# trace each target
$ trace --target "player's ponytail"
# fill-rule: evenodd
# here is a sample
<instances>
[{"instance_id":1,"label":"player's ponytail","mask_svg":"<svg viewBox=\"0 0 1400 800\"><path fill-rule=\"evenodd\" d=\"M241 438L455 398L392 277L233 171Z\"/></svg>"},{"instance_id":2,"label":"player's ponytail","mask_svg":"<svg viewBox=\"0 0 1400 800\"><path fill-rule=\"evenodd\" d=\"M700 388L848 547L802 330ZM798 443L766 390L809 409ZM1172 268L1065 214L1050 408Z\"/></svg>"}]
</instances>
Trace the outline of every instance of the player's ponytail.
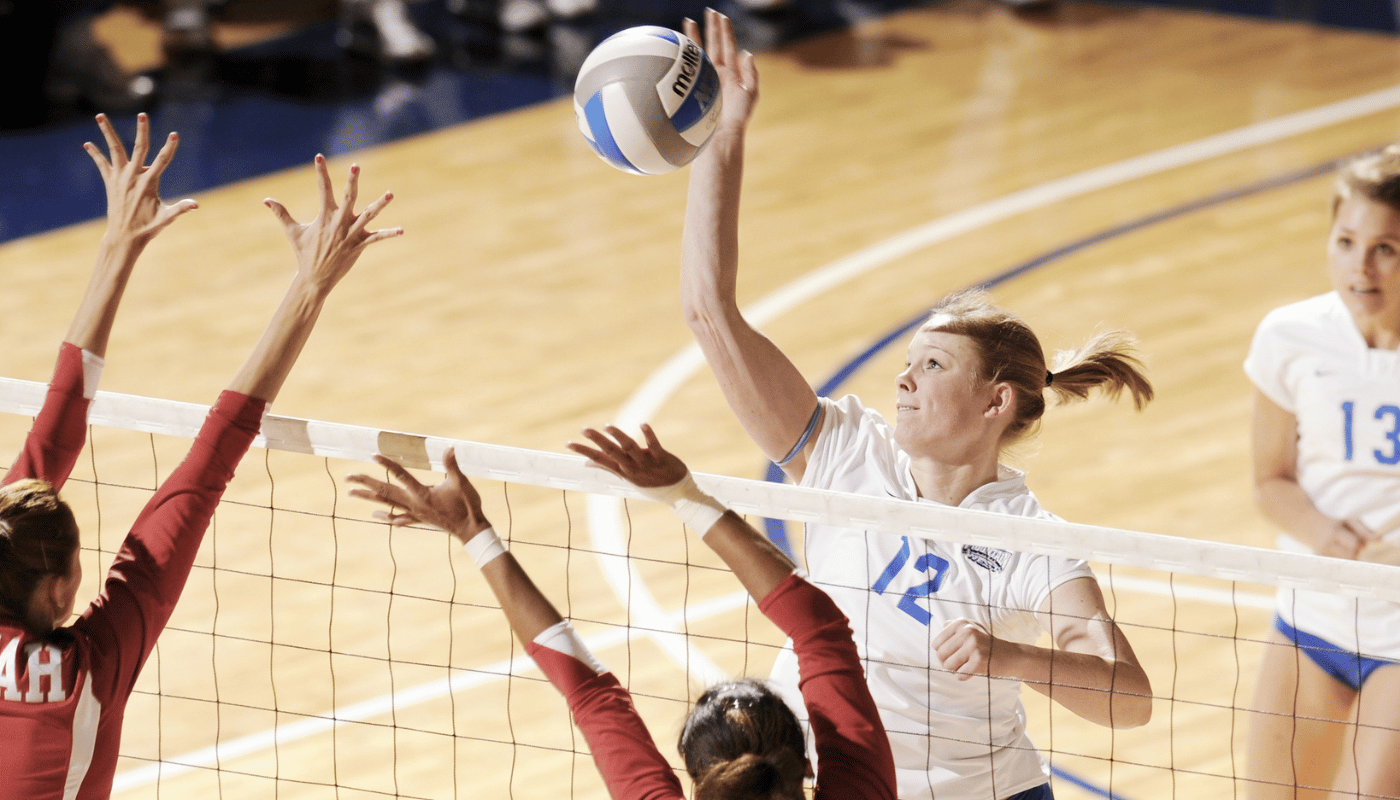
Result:
<instances>
[{"instance_id":1,"label":"player's ponytail","mask_svg":"<svg viewBox=\"0 0 1400 800\"><path fill-rule=\"evenodd\" d=\"M765 800L792 797L780 792L782 777L777 766L770 761L753 754L745 754L735 759L717 763L700 778L696 785L695 800Z\"/></svg>"},{"instance_id":2,"label":"player's ponytail","mask_svg":"<svg viewBox=\"0 0 1400 800\"><path fill-rule=\"evenodd\" d=\"M1131 393L1136 408L1140 410L1153 397L1154 391L1143 371L1141 363L1133 352L1136 341L1132 335L1124 331L1108 331L1096 335L1080 348L1070 351L1062 351L1056 354L1049 388L1053 390L1062 402L1086 399L1091 389L1098 388L1111 398L1117 398L1125 389Z\"/></svg>"},{"instance_id":3,"label":"player's ponytail","mask_svg":"<svg viewBox=\"0 0 1400 800\"><path fill-rule=\"evenodd\" d=\"M684 727L678 744L688 772L694 783L696 800L800 800L807 763L803 735L793 712L763 683L753 680L741 680L716 685L702 694Z\"/></svg>"},{"instance_id":4,"label":"player's ponytail","mask_svg":"<svg viewBox=\"0 0 1400 800\"><path fill-rule=\"evenodd\" d=\"M0 613L22 621L28 618L29 603L40 581L47 575L67 575L79 543L78 527L71 510L49 483L28 478L0 487Z\"/></svg>"}]
</instances>

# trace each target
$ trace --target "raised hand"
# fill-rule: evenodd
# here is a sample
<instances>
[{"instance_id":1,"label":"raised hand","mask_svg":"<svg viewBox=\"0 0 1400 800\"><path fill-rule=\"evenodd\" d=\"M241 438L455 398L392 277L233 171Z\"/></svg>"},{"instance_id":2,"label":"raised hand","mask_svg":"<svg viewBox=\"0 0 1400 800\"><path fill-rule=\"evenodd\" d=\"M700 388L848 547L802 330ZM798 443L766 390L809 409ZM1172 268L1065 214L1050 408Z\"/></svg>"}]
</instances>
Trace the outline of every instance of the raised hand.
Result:
<instances>
[{"instance_id":1,"label":"raised hand","mask_svg":"<svg viewBox=\"0 0 1400 800\"><path fill-rule=\"evenodd\" d=\"M584 456L597 465L641 488L655 488L671 486L683 480L689 471L681 459L663 448L649 425L640 426L647 445L643 447L616 426L606 426L606 433L590 428L583 430L584 436L594 443L596 447L571 442L566 446L574 452Z\"/></svg>"},{"instance_id":2,"label":"raised hand","mask_svg":"<svg viewBox=\"0 0 1400 800\"><path fill-rule=\"evenodd\" d=\"M143 247L159 232L184 213L198 207L192 198L169 204L164 203L159 196L159 184L162 174L173 158L178 146L178 134L171 132L149 166L145 162L150 150L150 121L145 113L137 116L137 131L130 156L108 117L103 114L97 115L96 120L107 145L108 155L104 156L95 144L88 142L82 145L97 167L106 188L108 228L106 236L110 239L129 242L139 248Z\"/></svg>"},{"instance_id":3,"label":"raised hand","mask_svg":"<svg viewBox=\"0 0 1400 800\"><path fill-rule=\"evenodd\" d=\"M752 52L738 49L731 21L728 17L711 8L705 10L705 32L702 40L699 26L694 20L686 19L683 23L683 34L700 43L718 73L721 85L722 104L721 117L716 131L717 135L726 129L741 132L746 127L758 99L758 74Z\"/></svg>"},{"instance_id":4,"label":"raised hand","mask_svg":"<svg viewBox=\"0 0 1400 800\"><path fill-rule=\"evenodd\" d=\"M447 449L444 458L446 474L442 482L432 487L422 484L397 462L380 455L375 456L376 463L385 468L400 485L379 480L364 474L354 474L347 477L348 481L363 487L351 490L351 496L369 500L389 506L389 510L376 512L375 516L397 526L423 523L445 530L465 542L491 525L483 513L480 495L458 467L453 449Z\"/></svg>"},{"instance_id":5,"label":"raised hand","mask_svg":"<svg viewBox=\"0 0 1400 800\"><path fill-rule=\"evenodd\" d=\"M403 234L402 228L367 230L368 225L392 199L392 193L387 192L357 214L353 209L358 193L359 166L351 166L342 202L338 206L324 156L317 154L315 161L321 197L321 209L317 217L307 223L298 223L281 203L271 197L264 201L282 224L298 259L298 274L324 292L328 292L348 271L369 244Z\"/></svg>"}]
</instances>

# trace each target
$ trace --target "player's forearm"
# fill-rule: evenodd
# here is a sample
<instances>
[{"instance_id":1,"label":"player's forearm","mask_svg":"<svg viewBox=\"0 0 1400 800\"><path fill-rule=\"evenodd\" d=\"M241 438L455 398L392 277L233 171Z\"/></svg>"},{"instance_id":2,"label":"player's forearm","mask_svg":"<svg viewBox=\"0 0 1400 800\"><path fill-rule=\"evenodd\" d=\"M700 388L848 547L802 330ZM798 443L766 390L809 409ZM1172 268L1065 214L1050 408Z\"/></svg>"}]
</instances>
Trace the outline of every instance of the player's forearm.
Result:
<instances>
[{"instance_id":1,"label":"player's forearm","mask_svg":"<svg viewBox=\"0 0 1400 800\"><path fill-rule=\"evenodd\" d=\"M767 538L732 511L728 511L703 535L703 540L729 567L755 601L762 602L794 569L792 562Z\"/></svg>"},{"instance_id":2,"label":"player's forearm","mask_svg":"<svg viewBox=\"0 0 1400 800\"><path fill-rule=\"evenodd\" d=\"M482 574L499 603L512 629L523 644L527 645L547 629L562 621L562 616L538 588L513 555L508 551L485 564L481 569Z\"/></svg>"},{"instance_id":3,"label":"player's forearm","mask_svg":"<svg viewBox=\"0 0 1400 800\"><path fill-rule=\"evenodd\" d=\"M259 341L229 384L228 389L271 403L275 399L306 343L324 305L328 292L298 277L283 298Z\"/></svg>"},{"instance_id":4,"label":"player's forearm","mask_svg":"<svg viewBox=\"0 0 1400 800\"><path fill-rule=\"evenodd\" d=\"M1017 678L1081 717L1100 725L1116 728L1132 728L1147 724L1152 714L1151 686L1146 674L1138 664L1090 654L997 641L1002 653L992 652L993 675Z\"/></svg>"},{"instance_id":5,"label":"player's forearm","mask_svg":"<svg viewBox=\"0 0 1400 800\"><path fill-rule=\"evenodd\" d=\"M132 270L144 247L131 237L115 237L109 233L101 242L96 264L85 293L64 340L99 357L105 357L110 332Z\"/></svg>"},{"instance_id":6,"label":"player's forearm","mask_svg":"<svg viewBox=\"0 0 1400 800\"><path fill-rule=\"evenodd\" d=\"M1254 494L1256 506L1274 524L1300 541L1314 547L1320 546L1323 533L1333 520L1320 512L1296 480L1284 477L1273 477L1257 480Z\"/></svg>"},{"instance_id":7,"label":"player's forearm","mask_svg":"<svg viewBox=\"0 0 1400 800\"><path fill-rule=\"evenodd\" d=\"M700 315L716 315L723 306L735 304L738 262L738 225L744 156L743 134L726 135L722 131L713 137L702 155L691 166L683 238L681 284L683 305L688 320Z\"/></svg>"}]
</instances>

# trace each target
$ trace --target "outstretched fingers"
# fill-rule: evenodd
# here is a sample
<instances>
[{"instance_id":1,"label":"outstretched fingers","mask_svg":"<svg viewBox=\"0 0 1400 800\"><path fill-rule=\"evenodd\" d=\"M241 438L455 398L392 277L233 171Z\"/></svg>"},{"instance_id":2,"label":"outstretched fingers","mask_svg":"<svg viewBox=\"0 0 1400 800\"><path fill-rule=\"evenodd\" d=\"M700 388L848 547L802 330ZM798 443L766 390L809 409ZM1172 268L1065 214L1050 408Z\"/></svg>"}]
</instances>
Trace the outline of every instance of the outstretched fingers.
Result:
<instances>
[{"instance_id":1,"label":"outstretched fingers","mask_svg":"<svg viewBox=\"0 0 1400 800\"><path fill-rule=\"evenodd\" d=\"M350 228L351 235L355 237L365 237L365 244L394 236L401 235L403 231L401 227L371 231L366 230L368 225L393 199L392 191L386 193L371 203L356 217Z\"/></svg>"},{"instance_id":2,"label":"outstretched fingers","mask_svg":"<svg viewBox=\"0 0 1400 800\"><path fill-rule=\"evenodd\" d=\"M576 442L567 442L566 447L573 452L586 458L594 465L604 469L620 477L624 477L620 465L612 456L600 449ZM591 429L584 431L585 436L589 435Z\"/></svg>"},{"instance_id":3,"label":"outstretched fingers","mask_svg":"<svg viewBox=\"0 0 1400 800\"><path fill-rule=\"evenodd\" d=\"M99 114L96 119L110 155L109 161L113 167L120 168L125 166L128 161L125 147L110 120L105 114ZM138 114L138 120L145 116Z\"/></svg>"},{"instance_id":4,"label":"outstretched fingers","mask_svg":"<svg viewBox=\"0 0 1400 800\"><path fill-rule=\"evenodd\" d=\"M137 166L138 170L142 169L150 149L150 123L149 118L146 114L142 113L137 116L137 127L130 158L131 162Z\"/></svg>"},{"instance_id":5,"label":"outstretched fingers","mask_svg":"<svg viewBox=\"0 0 1400 800\"><path fill-rule=\"evenodd\" d=\"M278 201L272 198L265 198L264 203L272 212L276 218L288 231L289 235L292 229L299 225L283 205Z\"/></svg>"},{"instance_id":6,"label":"outstretched fingers","mask_svg":"<svg viewBox=\"0 0 1400 800\"><path fill-rule=\"evenodd\" d=\"M379 512L375 515L396 525L406 525L418 522L419 518L411 511L416 501L429 491L400 465L384 456L376 455L373 459L402 485L398 485L363 474L351 474L346 480L362 488L351 489L351 496L392 506L389 512ZM403 507L404 513L393 510Z\"/></svg>"},{"instance_id":7,"label":"outstretched fingers","mask_svg":"<svg viewBox=\"0 0 1400 800\"><path fill-rule=\"evenodd\" d=\"M314 159L314 166L317 173L318 185L323 212L327 212L327 216L336 209L336 205L333 186L329 173L327 161L324 155L318 153Z\"/></svg>"},{"instance_id":8,"label":"outstretched fingers","mask_svg":"<svg viewBox=\"0 0 1400 800\"><path fill-rule=\"evenodd\" d=\"M712 8L707 8L705 13L706 17L706 40L705 49L711 60L717 67L732 64L735 52L735 46L732 22L727 16Z\"/></svg>"},{"instance_id":9,"label":"outstretched fingers","mask_svg":"<svg viewBox=\"0 0 1400 800\"><path fill-rule=\"evenodd\" d=\"M179 135L175 132L171 132L166 139L147 170L148 180L158 182L163 173L174 157L179 145Z\"/></svg>"},{"instance_id":10,"label":"outstretched fingers","mask_svg":"<svg viewBox=\"0 0 1400 800\"><path fill-rule=\"evenodd\" d=\"M347 213L354 213L353 208L358 196L358 181L360 173L360 168L358 164L352 164L349 169L349 172L344 192L343 207Z\"/></svg>"},{"instance_id":11,"label":"outstretched fingers","mask_svg":"<svg viewBox=\"0 0 1400 800\"><path fill-rule=\"evenodd\" d=\"M648 452L639 446L636 441L618 427L605 425L605 432L592 428L585 428L581 433L596 446L592 448L580 444L572 443L568 445L571 450L587 457L596 463L623 477L631 478L638 469L645 466L642 462L647 460Z\"/></svg>"},{"instance_id":12,"label":"outstretched fingers","mask_svg":"<svg viewBox=\"0 0 1400 800\"><path fill-rule=\"evenodd\" d=\"M651 426L644 422L641 426L641 430L647 445L647 449L655 451L665 452Z\"/></svg>"},{"instance_id":13,"label":"outstretched fingers","mask_svg":"<svg viewBox=\"0 0 1400 800\"><path fill-rule=\"evenodd\" d=\"M759 77L754 55L751 51L744 50L739 58L739 75L743 86L748 89L753 96L757 98Z\"/></svg>"}]
</instances>

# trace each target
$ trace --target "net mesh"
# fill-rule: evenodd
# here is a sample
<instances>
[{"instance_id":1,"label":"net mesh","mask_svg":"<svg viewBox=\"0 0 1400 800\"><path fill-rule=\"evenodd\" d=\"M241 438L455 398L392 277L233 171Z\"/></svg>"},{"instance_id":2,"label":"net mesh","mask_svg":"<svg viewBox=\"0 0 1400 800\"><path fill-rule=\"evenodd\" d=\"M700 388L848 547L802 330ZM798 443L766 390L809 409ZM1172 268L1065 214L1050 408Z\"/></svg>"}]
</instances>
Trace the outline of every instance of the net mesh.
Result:
<instances>
[{"instance_id":1,"label":"net mesh","mask_svg":"<svg viewBox=\"0 0 1400 800\"><path fill-rule=\"evenodd\" d=\"M114 797L408 798L608 796L562 702L514 640L483 582L449 537L422 529L394 529L371 519L368 505L346 497L345 474L372 469L370 455L385 452L413 468L437 469L448 445L483 493L488 514L513 551L635 699L662 751L676 763L673 743L686 710L706 684L724 675L766 675L783 638L750 603L726 569L665 510L638 500L634 489L572 456L270 416L215 517L181 601L129 703ZM1252 687L1272 622L1274 586L1295 586L1400 602L1396 568L1092 526L1032 520L699 474L700 485L742 513L802 523L820 519L894 535L937 537L974 545L1089 559L1112 613L1140 656L1155 688L1154 720L1138 730L1115 730L1088 723L1028 687L1023 692L1031 738L1051 763L1057 796L1166 797L1244 796L1244 746ZM140 507L184 454L206 411L202 406L102 393L93 404L88 452L64 493L84 527L85 595L90 597ZM44 398L41 384L0 379L0 432L18 442Z\"/></svg>"}]
</instances>

